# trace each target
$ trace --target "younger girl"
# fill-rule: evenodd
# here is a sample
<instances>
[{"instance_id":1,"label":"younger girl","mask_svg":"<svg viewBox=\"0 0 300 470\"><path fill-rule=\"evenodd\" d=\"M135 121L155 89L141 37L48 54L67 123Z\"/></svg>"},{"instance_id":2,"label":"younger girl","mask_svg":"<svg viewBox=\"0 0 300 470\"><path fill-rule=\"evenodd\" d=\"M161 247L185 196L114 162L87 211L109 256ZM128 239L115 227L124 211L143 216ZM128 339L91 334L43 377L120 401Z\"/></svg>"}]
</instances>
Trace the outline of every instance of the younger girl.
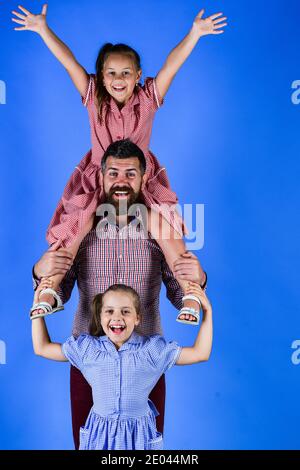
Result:
<instances>
[{"instance_id":1,"label":"younger girl","mask_svg":"<svg viewBox=\"0 0 300 470\"><path fill-rule=\"evenodd\" d=\"M97 207L103 200L103 188L101 180L101 160L106 149L113 141L129 138L144 151L147 163L147 180L142 190L143 199L146 206L160 214L160 218L152 218L153 212L149 212L148 230L163 250L167 263L173 271L175 261L186 251L182 236L183 221L175 210L177 198L175 193L171 190L165 170L149 149L149 143L154 116L178 71L192 51L201 37L210 34L222 34L226 18L219 13L203 19L204 9L197 15L188 34L169 55L164 65L155 78L146 78L143 87L139 82L142 74L140 58L136 51L123 44L105 44L100 50L96 63L96 74L90 74L79 64L70 50L54 33L46 23L47 5L43 5L41 15L34 15L24 7L18 6L22 13L15 11L13 21L21 25L15 30L29 30L38 33L50 50L66 69L82 98L83 104L87 107L91 126L92 148L74 170L48 228L47 239L52 248L66 247L74 257L84 236L90 231ZM52 276L53 288L41 292L37 303L31 308L31 319L47 315L63 308L57 291L63 275ZM199 324L198 305L193 297L189 296L183 299L183 308L176 319L184 323ZM178 279L181 286L185 290L186 281ZM204 271L202 273L202 286L206 283ZM120 199L126 198L126 193L122 192Z\"/></svg>"},{"instance_id":2,"label":"younger girl","mask_svg":"<svg viewBox=\"0 0 300 470\"><path fill-rule=\"evenodd\" d=\"M167 342L161 335L140 336L134 330L141 320L139 297L135 290L122 284L117 284L110 287L103 293L95 296L92 307L93 313L89 335L82 335L77 338L70 337L63 345L51 342L43 317L32 322L32 334L34 351L39 356L58 361L68 361L81 371L92 388L93 404L85 425L80 431L80 450L154 450L163 448L162 435L157 431L155 418L158 414L154 405L149 399L149 394L162 374L175 365L187 365L209 360L212 344L212 308L203 290L196 283L189 283L186 292L196 296L201 302L203 313L203 320L193 347L181 347L175 342ZM43 280L39 289L51 286L51 280ZM102 327L105 335L99 336Z\"/></svg>"}]
</instances>

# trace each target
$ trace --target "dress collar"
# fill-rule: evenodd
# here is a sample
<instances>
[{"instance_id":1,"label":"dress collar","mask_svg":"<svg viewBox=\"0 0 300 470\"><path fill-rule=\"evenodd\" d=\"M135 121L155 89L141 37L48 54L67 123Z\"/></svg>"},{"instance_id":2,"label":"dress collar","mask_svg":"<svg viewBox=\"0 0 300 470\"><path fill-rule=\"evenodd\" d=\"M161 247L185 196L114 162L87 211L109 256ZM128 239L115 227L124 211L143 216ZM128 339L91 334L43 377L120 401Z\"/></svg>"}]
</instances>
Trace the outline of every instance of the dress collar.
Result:
<instances>
[{"instance_id":1,"label":"dress collar","mask_svg":"<svg viewBox=\"0 0 300 470\"><path fill-rule=\"evenodd\" d=\"M129 114L133 107L138 104L140 103L139 96L139 91L134 91L132 95L127 102L120 110L116 102L112 96L109 97L106 102L107 105L114 114L121 115L119 114L125 115Z\"/></svg>"},{"instance_id":2,"label":"dress collar","mask_svg":"<svg viewBox=\"0 0 300 470\"><path fill-rule=\"evenodd\" d=\"M133 332L129 339L123 344L119 350L116 349L114 343L105 335L99 337L99 339L100 341L108 343L112 345L116 352L122 351L125 350L130 349L130 344L139 344L143 343L144 339L144 337L138 334L134 331Z\"/></svg>"}]
</instances>

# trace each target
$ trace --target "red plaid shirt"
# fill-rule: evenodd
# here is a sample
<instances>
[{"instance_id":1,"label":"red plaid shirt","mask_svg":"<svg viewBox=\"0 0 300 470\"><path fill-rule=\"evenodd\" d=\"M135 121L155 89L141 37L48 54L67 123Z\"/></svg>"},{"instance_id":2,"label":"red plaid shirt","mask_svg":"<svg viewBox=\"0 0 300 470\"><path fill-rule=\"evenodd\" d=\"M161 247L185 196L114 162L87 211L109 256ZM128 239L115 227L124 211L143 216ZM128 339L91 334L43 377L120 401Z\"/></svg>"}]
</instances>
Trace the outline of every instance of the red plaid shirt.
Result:
<instances>
[{"instance_id":1,"label":"red plaid shirt","mask_svg":"<svg viewBox=\"0 0 300 470\"><path fill-rule=\"evenodd\" d=\"M93 297L98 293L103 292L111 285L117 283L122 283L133 287L140 296L143 309L141 322L136 331L143 335L163 334L161 325L159 307L159 297L162 281L165 284L168 298L177 309L182 308L182 299L183 293L178 283L166 262L163 253L157 243L150 235L146 239L144 231L137 232L133 220L122 229L103 218L100 228L95 226L83 240L71 269L67 273L61 285L59 294L64 304L68 301L76 281L79 292L79 302L74 321L72 335L77 336L83 333L87 333L91 312L90 308ZM38 286L35 280L34 287Z\"/></svg>"}]
</instances>

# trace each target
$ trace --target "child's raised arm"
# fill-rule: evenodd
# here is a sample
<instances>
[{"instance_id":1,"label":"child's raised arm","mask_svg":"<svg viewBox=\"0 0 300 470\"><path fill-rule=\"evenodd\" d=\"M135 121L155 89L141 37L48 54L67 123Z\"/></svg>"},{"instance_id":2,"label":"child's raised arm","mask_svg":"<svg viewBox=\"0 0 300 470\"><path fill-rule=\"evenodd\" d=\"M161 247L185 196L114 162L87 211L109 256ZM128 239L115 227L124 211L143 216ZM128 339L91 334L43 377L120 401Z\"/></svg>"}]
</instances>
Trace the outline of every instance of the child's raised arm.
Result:
<instances>
[{"instance_id":1,"label":"child's raised arm","mask_svg":"<svg viewBox=\"0 0 300 470\"><path fill-rule=\"evenodd\" d=\"M203 312L203 320L193 347L183 347L176 364L179 365L187 365L205 361L209 359L212 347L213 326L212 321L212 307L205 293L198 284L190 283L190 286L185 293L195 295L200 299Z\"/></svg>"},{"instance_id":2,"label":"child's raised arm","mask_svg":"<svg viewBox=\"0 0 300 470\"><path fill-rule=\"evenodd\" d=\"M44 318L37 318L32 321L32 337L33 347L35 354L51 360L59 361L64 362L68 362L62 351L61 344L57 343L52 343L45 323ZM36 302L38 298L40 290L51 286L51 282L44 278L35 293L35 297L34 302Z\"/></svg>"},{"instance_id":3,"label":"child's raised arm","mask_svg":"<svg viewBox=\"0 0 300 470\"><path fill-rule=\"evenodd\" d=\"M160 96L163 98L168 90L176 74L188 57L202 36L213 34L214 35L221 34L225 31L221 29L227 25L226 21L227 17L222 17L223 13L218 13L204 19L203 17L204 9L202 9L196 17L194 21L191 29L187 35L171 52L162 68L157 75L156 79L156 83Z\"/></svg>"},{"instance_id":4,"label":"child's raised arm","mask_svg":"<svg viewBox=\"0 0 300 470\"><path fill-rule=\"evenodd\" d=\"M18 18L12 18L13 22L23 25L14 29L17 31L28 30L38 33L54 56L58 59L68 72L74 84L82 97L85 93L88 86L89 77L85 69L79 64L71 51L54 33L48 26L46 17L47 13L47 4L44 3L41 14L35 15L30 12L25 8L20 5L17 7L23 12L21 13L13 10L12 13Z\"/></svg>"}]
</instances>

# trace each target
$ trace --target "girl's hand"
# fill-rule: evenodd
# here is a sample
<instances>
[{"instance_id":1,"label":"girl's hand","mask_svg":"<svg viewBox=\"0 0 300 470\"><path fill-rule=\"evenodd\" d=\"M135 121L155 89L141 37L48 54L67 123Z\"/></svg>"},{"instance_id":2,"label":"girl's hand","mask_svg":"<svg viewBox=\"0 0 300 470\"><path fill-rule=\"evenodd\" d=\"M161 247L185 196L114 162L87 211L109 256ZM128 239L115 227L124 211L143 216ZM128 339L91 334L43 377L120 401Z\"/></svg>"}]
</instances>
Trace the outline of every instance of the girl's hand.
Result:
<instances>
[{"instance_id":1,"label":"girl's hand","mask_svg":"<svg viewBox=\"0 0 300 470\"><path fill-rule=\"evenodd\" d=\"M13 29L18 31L23 30L27 30L35 32L40 33L45 26L47 26L46 19L47 9L48 5L44 3L41 14L35 15L30 12L19 4L18 8L24 13L22 14L16 11L12 11L13 14L19 18L17 19L12 17L12 21L23 26L21 27L17 27Z\"/></svg>"},{"instance_id":2,"label":"girl's hand","mask_svg":"<svg viewBox=\"0 0 300 470\"><path fill-rule=\"evenodd\" d=\"M53 286L53 282L51 279L47 278L42 278L42 279L40 283L35 292L34 297L34 303L38 303L39 301L39 297L41 290L48 288L52 288Z\"/></svg>"},{"instance_id":3,"label":"girl's hand","mask_svg":"<svg viewBox=\"0 0 300 470\"><path fill-rule=\"evenodd\" d=\"M204 291L200 286L199 284L191 282L190 283L189 281L188 286L185 290L185 295L191 294L194 295L199 298L202 308L203 312L205 313L209 311L211 312L212 311L212 307L209 300L206 295Z\"/></svg>"},{"instance_id":4,"label":"girl's hand","mask_svg":"<svg viewBox=\"0 0 300 470\"><path fill-rule=\"evenodd\" d=\"M222 17L223 13L214 14L208 17L203 19L204 9L202 9L196 17L194 21L192 29L200 36L203 36L211 34L221 34L224 32L223 27L227 26L226 19L227 21L227 17Z\"/></svg>"}]
</instances>

